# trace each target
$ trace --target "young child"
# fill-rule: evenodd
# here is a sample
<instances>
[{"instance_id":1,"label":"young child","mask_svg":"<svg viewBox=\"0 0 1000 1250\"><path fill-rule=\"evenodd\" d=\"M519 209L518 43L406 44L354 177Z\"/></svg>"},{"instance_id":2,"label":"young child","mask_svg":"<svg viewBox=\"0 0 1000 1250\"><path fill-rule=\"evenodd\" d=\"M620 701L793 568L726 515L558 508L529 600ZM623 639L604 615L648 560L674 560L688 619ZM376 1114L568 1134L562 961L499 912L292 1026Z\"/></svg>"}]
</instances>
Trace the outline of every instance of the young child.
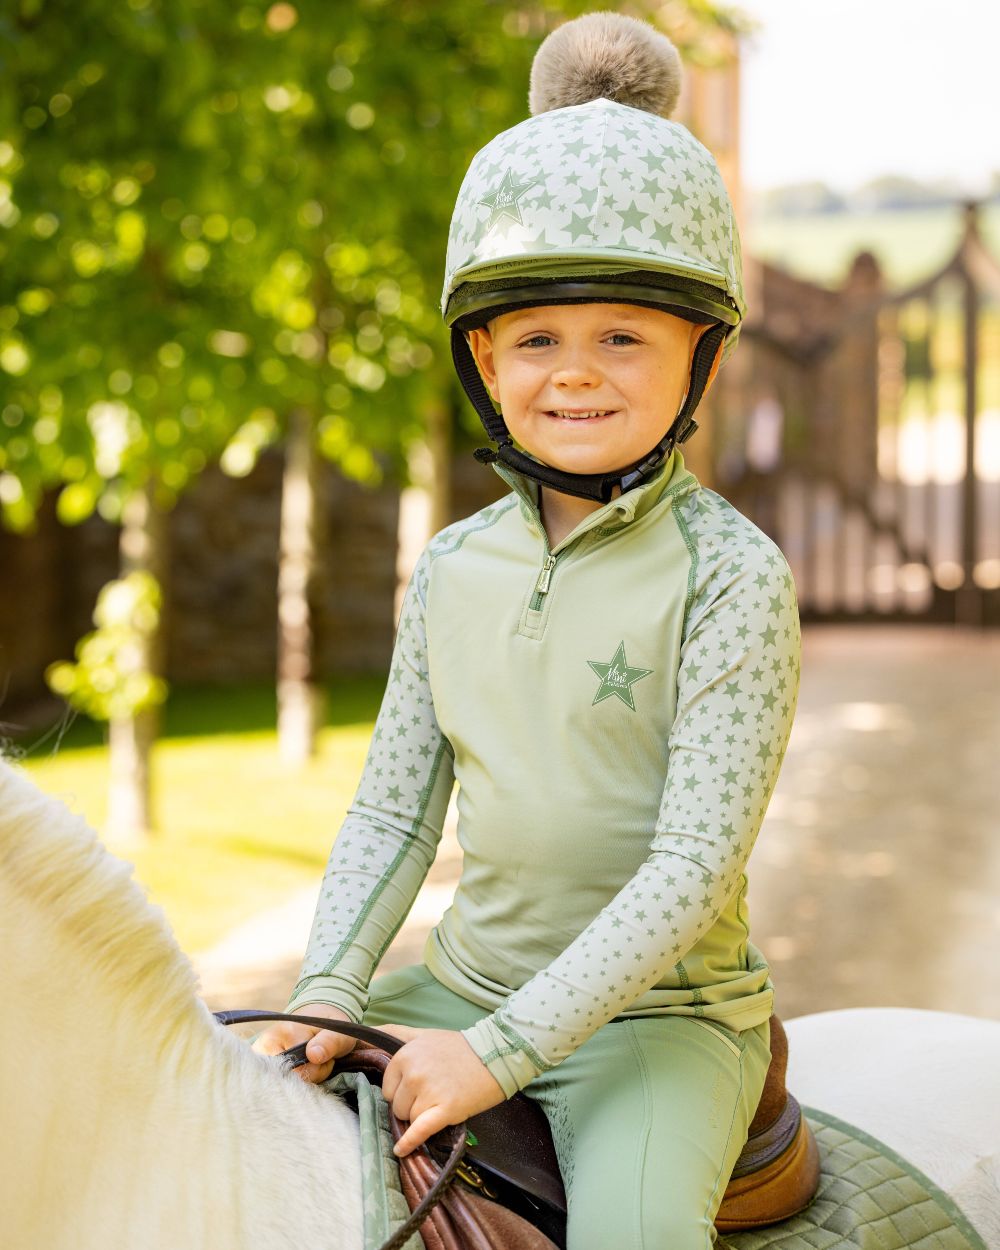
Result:
<instances>
[{"instance_id":1,"label":"young child","mask_svg":"<svg viewBox=\"0 0 1000 1250\"><path fill-rule=\"evenodd\" d=\"M443 304L458 372L497 449L479 452L513 489L501 501L438 533L421 555L405 597L386 691L357 795L334 844L292 1010L384 1025L407 1043L389 1065L382 1090L409 1127L398 1153L523 1089L548 1115L568 1196L568 1250L711 1247L716 1213L764 1087L774 993L767 963L749 937L745 869L787 746L799 688L800 632L792 575L776 544L686 468L679 445L696 427L690 415L735 343L744 309L738 236L728 196L712 156L680 125L665 119L676 99L680 68L672 44L644 22L599 12L563 25L544 42L532 67L531 118L491 141L474 159L459 194L450 232ZM453 904L428 939L422 964L371 979L432 863L455 780L464 866ZM258 1038L257 1048L271 1054L309 1038L304 1078L321 1081L351 1040L282 1023Z\"/></svg>"}]
</instances>

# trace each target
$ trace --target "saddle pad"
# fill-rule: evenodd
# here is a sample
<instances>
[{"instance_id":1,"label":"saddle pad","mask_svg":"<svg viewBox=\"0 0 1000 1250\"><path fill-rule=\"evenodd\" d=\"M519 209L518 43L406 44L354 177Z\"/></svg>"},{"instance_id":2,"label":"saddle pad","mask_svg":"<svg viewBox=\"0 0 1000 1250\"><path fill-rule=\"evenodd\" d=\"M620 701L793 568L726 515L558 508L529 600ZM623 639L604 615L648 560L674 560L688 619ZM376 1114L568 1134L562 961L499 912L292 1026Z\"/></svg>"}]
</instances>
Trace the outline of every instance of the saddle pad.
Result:
<instances>
[{"instance_id":1,"label":"saddle pad","mask_svg":"<svg viewBox=\"0 0 1000 1250\"><path fill-rule=\"evenodd\" d=\"M718 1236L716 1250L909 1250L988 1250L984 1242L952 1199L922 1172L883 1143L859 1129L821 1110L803 1106L801 1110L815 1133L820 1155L820 1182L812 1203L797 1215L763 1228Z\"/></svg>"},{"instance_id":2,"label":"saddle pad","mask_svg":"<svg viewBox=\"0 0 1000 1250\"><path fill-rule=\"evenodd\" d=\"M411 1213L401 1187L398 1161L393 1152L393 1137L389 1126L387 1105L379 1087L370 1083L364 1073L346 1072L337 1074L319 1088L343 1096L353 1095L358 1111L361 1150L362 1200L364 1235L364 1250L378 1250L402 1225ZM424 1250L424 1243L418 1232L414 1233L405 1244L404 1250Z\"/></svg>"}]
</instances>

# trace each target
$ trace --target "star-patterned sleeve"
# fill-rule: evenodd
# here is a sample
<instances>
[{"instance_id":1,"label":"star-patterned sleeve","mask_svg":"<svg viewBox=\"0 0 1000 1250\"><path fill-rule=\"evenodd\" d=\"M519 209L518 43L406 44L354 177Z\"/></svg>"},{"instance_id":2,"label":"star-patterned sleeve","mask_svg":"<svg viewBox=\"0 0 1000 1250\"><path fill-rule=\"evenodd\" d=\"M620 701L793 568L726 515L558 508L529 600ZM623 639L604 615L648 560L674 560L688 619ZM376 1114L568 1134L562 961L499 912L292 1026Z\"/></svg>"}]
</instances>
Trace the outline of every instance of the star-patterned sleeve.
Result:
<instances>
[{"instance_id":1,"label":"star-patterned sleeve","mask_svg":"<svg viewBox=\"0 0 1000 1250\"><path fill-rule=\"evenodd\" d=\"M566 1057L598 1029L654 986L709 930L738 885L770 799L789 738L797 699L800 667L800 628L793 577L779 548L756 530L734 543L703 541L689 586L678 672L676 710L669 736L667 773L648 856L635 874L562 953L520 987L494 1013L462 1033L508 1096ZM698 542L687 522L680 512L677 519L693 551Z\"/></svg>"},{"instance_id":2,"label":"star-patterned sleeve","mask_svg":"<svg viewBox=\"0 0 1000 1250\"><path fill-rule=\"evenodd\" d=\"M300 979L287 1006L291 1012L308 1003L327 1003L340 1008L358 1022L368 1004L368 986L373 972L408 913L435 856L454 779L452 748L438 726L431 697L427 661L425 619L428 555L425 550L415 569L403 602L388 681L358 790L334 843L320 893Z\"/></svg>"}]
</instances>

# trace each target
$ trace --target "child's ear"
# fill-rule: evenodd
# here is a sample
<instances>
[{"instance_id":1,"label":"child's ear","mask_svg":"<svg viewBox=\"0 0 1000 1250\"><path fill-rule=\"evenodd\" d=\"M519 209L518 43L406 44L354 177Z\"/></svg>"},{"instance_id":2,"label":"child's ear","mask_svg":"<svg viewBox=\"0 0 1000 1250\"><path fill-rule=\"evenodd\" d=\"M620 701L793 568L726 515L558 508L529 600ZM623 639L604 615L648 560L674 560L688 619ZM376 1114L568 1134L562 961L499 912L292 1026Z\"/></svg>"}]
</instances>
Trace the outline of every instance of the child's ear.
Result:
<instances>
[{"instance_id":1,"label":"child's ear","mask_svg":"<svg viewBox=\"0 0 1000 1250\"><path fill-rule=\"evenodd\" d=\"M489 331L486 327L478 327L467 332L467 341L480 375L494 403L499 403L496 379L496 371L491 337Z\"/></svg>"}]
</instances>

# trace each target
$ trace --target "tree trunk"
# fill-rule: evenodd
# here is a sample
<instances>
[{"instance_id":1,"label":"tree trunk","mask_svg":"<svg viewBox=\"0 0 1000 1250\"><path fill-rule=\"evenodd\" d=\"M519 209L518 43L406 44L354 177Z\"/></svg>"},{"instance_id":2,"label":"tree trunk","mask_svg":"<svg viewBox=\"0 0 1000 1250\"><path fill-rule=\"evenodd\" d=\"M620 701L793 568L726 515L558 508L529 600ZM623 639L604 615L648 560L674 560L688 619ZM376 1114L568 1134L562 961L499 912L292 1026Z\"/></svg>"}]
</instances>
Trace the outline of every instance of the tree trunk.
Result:
<instances>
[{"instance_id":1,"label":"tree trunk","mask_svg":"<svg viewBox=\"0 0 1000 1250\"><path fill-rule=\"evenodd\" d=\"M289 765L300 765L315 753L315 735L325 716L324 690L316 679L312 592L317 573L315 540L320 493L318 489L320 463L316 452L313 414L298 406L290 414L282 492L279 546L278 597L277 685L279 757Z\"/></svg>"},{"instance_id":2,"label":"tree trunk","mask_svg":"<svg viewBox=\"0 0 1000 1250\"><path fill-rule=\"evenodd\" d=\"M152 746L160 732L160 707L154 706L129 717L111 719L109 727L110 771L108 814L105 830L107 838L117 844L140 843L156 830L153 808L150 763ZM167 598L164 587L167 534L166 516L155 504L155 479L151 478L144 487L133 492L123 507L120 541L120 570L123 577L134 571L145 570L155 576L161 588L163 604L158 631L144 643L144 665L152 674L163 675L165 654L165 617Z\"/></svg>"}]
</instances>

